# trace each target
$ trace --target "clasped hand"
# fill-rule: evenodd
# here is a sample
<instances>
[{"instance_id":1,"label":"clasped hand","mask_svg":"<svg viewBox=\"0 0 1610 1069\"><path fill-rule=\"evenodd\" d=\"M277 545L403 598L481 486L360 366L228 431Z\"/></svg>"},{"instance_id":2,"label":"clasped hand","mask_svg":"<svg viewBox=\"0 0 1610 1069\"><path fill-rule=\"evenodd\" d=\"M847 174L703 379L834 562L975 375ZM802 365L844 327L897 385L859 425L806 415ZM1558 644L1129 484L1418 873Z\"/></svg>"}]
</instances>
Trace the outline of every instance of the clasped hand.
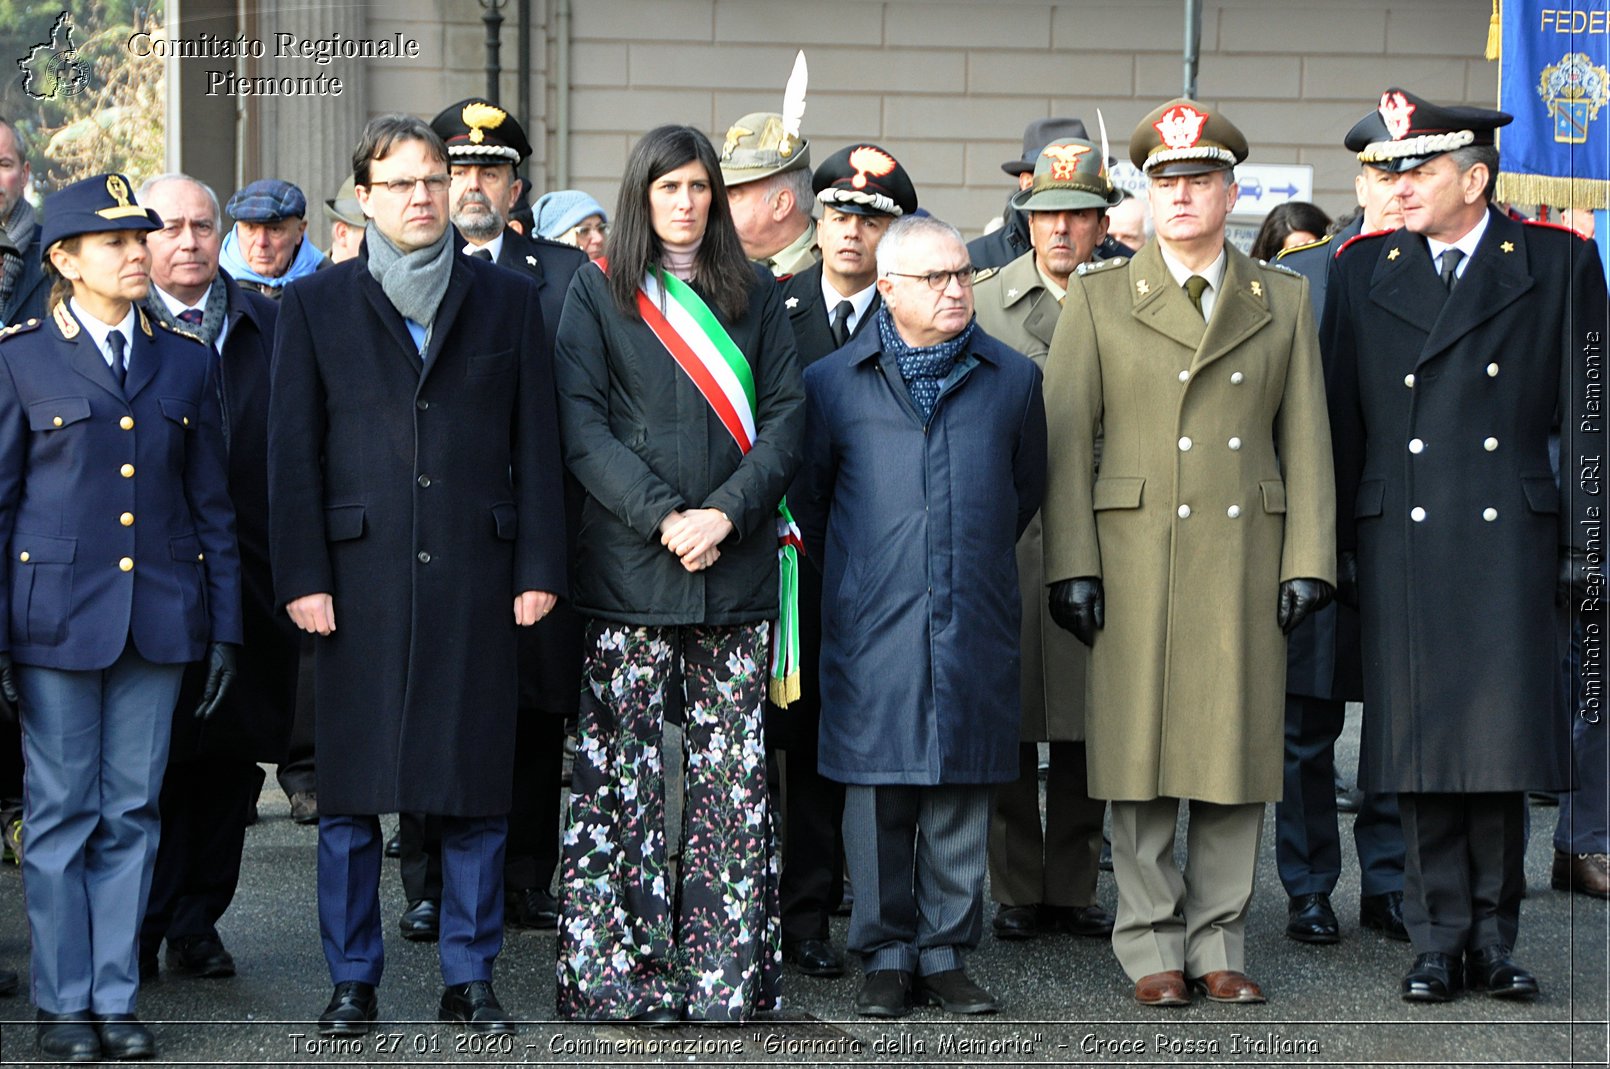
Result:
<instances>
[{"instance_id":1,"label":"clasped hand","mask_svg":"<svg viewBox=\"0 0 1610 1069\"><path fill-rule=\"evenodd\" d=\"M721 556L718 546L733 530L733 525L722 511L710 507L683 511L673 511L662 520L660 526L662 545L679 557L684 568L691 573L710 567Z\"/></svg>"}]
</instances>

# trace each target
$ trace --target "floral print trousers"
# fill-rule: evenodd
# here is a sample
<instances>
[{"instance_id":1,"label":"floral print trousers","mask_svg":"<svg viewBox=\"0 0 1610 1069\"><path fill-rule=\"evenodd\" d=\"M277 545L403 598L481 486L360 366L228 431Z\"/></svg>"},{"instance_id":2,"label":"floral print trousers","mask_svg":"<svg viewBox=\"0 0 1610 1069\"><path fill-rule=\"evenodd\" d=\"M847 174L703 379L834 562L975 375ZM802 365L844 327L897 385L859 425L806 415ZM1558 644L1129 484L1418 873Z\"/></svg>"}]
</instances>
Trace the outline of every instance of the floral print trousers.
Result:
<instances>
[{"instance_id":1,"label":"floral print trousers","mask_svg":"<svg viewBox=\"0 0 1610 1069\"><path fill-rule=\"evenodd\" d=\"M557 1009L563 1018L621 1020L662 1007L680 1011L686 1020L733 1022L780 1007L779 863L766 781L762 715L766 692L769 625L640 627L594 619L586 627L587 658L562 860ZM683 707L686 760L682 846L674 898L668 888L662 736L667 703Z\"/></svg>"}]
</instances>

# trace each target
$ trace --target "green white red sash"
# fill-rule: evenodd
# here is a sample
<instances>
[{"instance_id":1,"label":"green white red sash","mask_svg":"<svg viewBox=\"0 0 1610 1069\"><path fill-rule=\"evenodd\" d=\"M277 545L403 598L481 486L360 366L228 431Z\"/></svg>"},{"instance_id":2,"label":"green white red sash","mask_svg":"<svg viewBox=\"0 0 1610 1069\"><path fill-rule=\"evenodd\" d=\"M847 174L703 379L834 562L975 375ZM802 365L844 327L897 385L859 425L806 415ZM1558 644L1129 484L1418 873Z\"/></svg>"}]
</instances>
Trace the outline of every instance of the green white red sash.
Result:
<instances>
[{"instance_id":1,"label":"green white red sash","mask_svg":"<svg viewBox=\"0 0 1610 1069\"><path fill-rule=\"evenodd\" d=\"M647 274L638 290L638 309L644 321L702 395L745 455L755 443L756 392L750 364L705 302L689 285L668 274ZM803 551L801 535L784 500L779 502L776 522L779 568L780 617L773 632L768 692L773 703L783 707L800 697L801 681L798 593L799 557Z\"/></svg>"}]
</instances>

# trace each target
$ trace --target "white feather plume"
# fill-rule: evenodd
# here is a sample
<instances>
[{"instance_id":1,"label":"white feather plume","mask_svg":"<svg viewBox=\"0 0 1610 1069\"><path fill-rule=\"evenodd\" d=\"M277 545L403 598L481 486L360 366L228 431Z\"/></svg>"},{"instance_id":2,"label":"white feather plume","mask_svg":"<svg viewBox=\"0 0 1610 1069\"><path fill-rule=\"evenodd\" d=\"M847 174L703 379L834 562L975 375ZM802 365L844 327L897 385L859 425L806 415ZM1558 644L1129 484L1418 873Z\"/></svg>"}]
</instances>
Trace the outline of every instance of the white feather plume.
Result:
<instances>
[{"instance_id":1,"label":"white feather plume","mask_svg":"<svg viewBox=\"0 0 1610 1069\"><path fill-rule=\"evenodd\" d=\"M786 85L781 115L784 133L794 142L799 142L802 122L806 108L806 95L808 79L807 64L802 50L797 53L793 69Z\"/></svg>"},{"instance_id":2,"label":"white feather plume","mask_svg":"<svg viewBox=\"0 0 1610 1069\"><path fill-rule=\"evenodd\" d=\"M1099 106L1097 110L1101 141L1101 150L1100 173L1106 175L1109 165L1110 156L1108 138L1103 116Z\"/></svg>"}]
</instances>

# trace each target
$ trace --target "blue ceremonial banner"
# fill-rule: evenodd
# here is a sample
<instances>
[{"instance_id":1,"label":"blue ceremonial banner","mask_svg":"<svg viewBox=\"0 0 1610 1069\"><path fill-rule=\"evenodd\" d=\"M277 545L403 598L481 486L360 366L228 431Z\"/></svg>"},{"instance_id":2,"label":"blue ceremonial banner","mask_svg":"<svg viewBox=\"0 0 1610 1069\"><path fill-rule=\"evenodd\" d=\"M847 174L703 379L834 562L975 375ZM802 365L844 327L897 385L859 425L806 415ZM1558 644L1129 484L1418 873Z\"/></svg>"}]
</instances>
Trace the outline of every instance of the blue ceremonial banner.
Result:
<instances>
[{"instance_id":1,"label":"blue ceremonial banner","mask_svg":"<svg viewBox=\"0 0 1610 1069\"><path fill-rule=\"evenodd\" d=\"M1504 0L1501 12L1500 108L1514 116L1515 122L1499 132L1500 161L1499 198L1515 203L1610 209L1610 0Z\"/></svg>"}]
</instances>

